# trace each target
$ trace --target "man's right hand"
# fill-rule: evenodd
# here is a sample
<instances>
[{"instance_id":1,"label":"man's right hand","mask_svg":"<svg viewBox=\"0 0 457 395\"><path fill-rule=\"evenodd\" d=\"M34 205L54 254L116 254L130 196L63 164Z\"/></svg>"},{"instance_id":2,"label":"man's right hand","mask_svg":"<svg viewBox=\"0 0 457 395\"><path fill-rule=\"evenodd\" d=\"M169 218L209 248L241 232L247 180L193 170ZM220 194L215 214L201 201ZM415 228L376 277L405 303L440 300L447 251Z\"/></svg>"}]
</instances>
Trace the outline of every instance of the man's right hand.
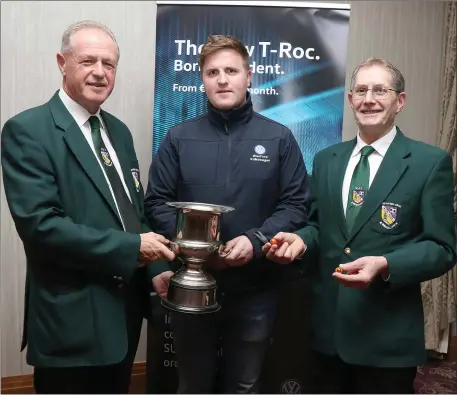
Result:
<instances>
[{"instance_id":1,"label":"man's right hand","mask_svg":"<svg viewBox=\"0 0 457 395\"><path fill-rule=\"evenodd\" d=\"M150 231L149 233L144 233L140 235L141 239L141 243L140 250L139 259L141 263L148 264L157 260L162 260L173 261L176 257L175 253L167 247L171 242L163 236Z\"/></svg>"},{"instance_id":2,"label":"man's right hand","mask_svg":"<svg viewBox=\"0 0 457 395\"><path fill-rule=\"evenodd\" d=\"M276 240L276 244L266 243L262 248L262 252L267 255L265 256L269 259L280 264L288 264L292 262L299 257L305 252L307 247L303 240L295 233L290 233L280 232L273 238Z\"/></svg>"},{"instance_id":3,"label":"man's right hand","mask_svg":"<svg viewBox=\"0 0 457 395\"><path fill-rule=\"evenodd\" d=\"M166 271L159 274L152 279L152 284L157 294L160 298L165 298L167 297L168 287L168 283L169 279L174 273L171 271Z\"/></svg>"}]
</instances>

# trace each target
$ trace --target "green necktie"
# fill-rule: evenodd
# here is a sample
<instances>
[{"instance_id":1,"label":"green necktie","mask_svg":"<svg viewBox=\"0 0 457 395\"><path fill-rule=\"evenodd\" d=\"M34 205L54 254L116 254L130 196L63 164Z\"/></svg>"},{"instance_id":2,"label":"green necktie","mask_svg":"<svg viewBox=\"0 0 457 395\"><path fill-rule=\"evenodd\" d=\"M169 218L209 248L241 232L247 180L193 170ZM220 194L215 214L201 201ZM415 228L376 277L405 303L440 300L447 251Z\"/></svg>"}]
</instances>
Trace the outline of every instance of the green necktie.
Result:
<instances>
[{"instance_id":1,"label":"green necktie","mask_svg":"<svg viewBox=\"0 0 457 395\"><path fill-rule=\"evenodd\" d=\"M346 222L349 233L350 232L355 222L355 220L365 200L369 188L370 166L369 168L368 156L375 151L373 147L369 146L366 146L361 149L361 156L352 176L349 192L346 214Z\"/></svg>"},{"instance_id":2,"label":"green necktie","mask_svg":"<svg viewBox=\"0 0 457 395\"><path fill-rule=\"evenodd\" d=\"M104 170L107 175L116 200L117 205L124 224L126 232L141 233L141 224L137 214L125 190L118 173L112 161L108 151L101 137L100 128L100 119L96 116L91 116L89 120L94 147L97 154L101 160Z\"/></svg>"}]
</instances>

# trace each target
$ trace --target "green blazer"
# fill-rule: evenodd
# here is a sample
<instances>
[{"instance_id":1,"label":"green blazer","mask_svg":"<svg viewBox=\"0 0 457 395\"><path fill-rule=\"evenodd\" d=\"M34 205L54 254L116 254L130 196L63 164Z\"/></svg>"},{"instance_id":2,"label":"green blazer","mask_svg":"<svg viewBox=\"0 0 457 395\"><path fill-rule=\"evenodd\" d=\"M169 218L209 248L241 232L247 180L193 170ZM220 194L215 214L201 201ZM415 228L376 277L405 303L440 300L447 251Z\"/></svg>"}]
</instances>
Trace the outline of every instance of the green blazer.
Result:
<instances>
[{"instance_id":1,"label":"green blazer","mask_svg":"<svg viewBox=\"0 0 457 395\"><path fill-rule=\"evenodd\" d=\"M297 232L307 244L310 252L318 250L317 264L312 269L312 291L311 312L312 346L324 354L338 354L346 363L379 367L400 367L417 366L425 361L424 328L420 283L444 274L454 266L456 257L453 203L453 183L452 160L446 152L439 148L406 138L397 127L397 135L389 148L373 181L351 232L347 231L342 203L342 187L345 171L356 140L341 143L325 149L315 156L311 186L309 226ZM352 289L339 284L331 275L337 266L364 256L385 256L390 270L390 280L386 282L377 277L367 290ZM388 209L391 217L386 215Z\"/></svg>"},{"instance_id":2,"label":"green blazer","mask_svg":"<svg viewBox=\"0 0 457 395\"><path fill-rule=\"evenodd\" d=\"M126 355L128 343L127 338L124 290L130 285L137 288L138 269L137 262L140 245L140 235L124 232L110 191L101 169L83 134L56 93L48 103L25 111L8 120L3 127L1 138L2 167L7 201L18 233L23 243L27 260L26 313L23 347L28 343L27 361L31 366L42 367L84 366L114 364L121 361ZM139 178L139 168L131 135L126 125L105 111L100 112L110 135L124 174L138 216L143 218L143 191ZM124 288L119 280L127 283ZM143 321L141 316L133 319ZM144 221L144 230L148 229Z\"/></svg>"}]
</instances>

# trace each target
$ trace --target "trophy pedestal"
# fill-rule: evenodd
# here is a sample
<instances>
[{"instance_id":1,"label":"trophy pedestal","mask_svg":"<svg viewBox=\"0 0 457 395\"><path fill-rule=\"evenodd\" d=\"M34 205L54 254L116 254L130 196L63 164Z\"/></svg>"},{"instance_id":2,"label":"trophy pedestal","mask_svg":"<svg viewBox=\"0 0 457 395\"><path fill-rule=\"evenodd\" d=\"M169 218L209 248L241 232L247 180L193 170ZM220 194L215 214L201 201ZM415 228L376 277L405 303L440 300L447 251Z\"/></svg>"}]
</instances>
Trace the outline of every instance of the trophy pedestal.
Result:
<instances>
[{"instance_id":1,"label":"trophy pedestal","mask_svg":"<svg viewBox=\"0 0 457 395\"><path fill-rule=\"evenodd\" d=\"M216 291L217 289L216 282L210 274L202 270L200 265L188 262L170 278L169 282L167 298L162 300L162 305L168 309L179 312L199 314L215 312L221 308L216 299Z\"/></svg>"}]
</instances>

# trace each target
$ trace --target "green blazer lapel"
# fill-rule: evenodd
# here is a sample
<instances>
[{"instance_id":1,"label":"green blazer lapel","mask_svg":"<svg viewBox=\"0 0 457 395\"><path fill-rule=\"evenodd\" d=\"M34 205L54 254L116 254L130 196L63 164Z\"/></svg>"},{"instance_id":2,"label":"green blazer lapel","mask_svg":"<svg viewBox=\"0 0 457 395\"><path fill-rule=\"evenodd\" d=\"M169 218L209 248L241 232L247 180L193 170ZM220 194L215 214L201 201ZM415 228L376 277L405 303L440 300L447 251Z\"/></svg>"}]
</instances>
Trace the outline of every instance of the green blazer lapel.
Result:
<instances>
[{"instance_id":1,"label":"green blazer lapel","mask_svg":"<svg viewBox=\"0 0 457 395\"><path fill-rule=\"evenodd\" d=\"M348 233L344 213L342 199L342 189L346 168L351 154L357 141L355 139L343 144L334 146L333 157L329 165L328 178L328 185L330 205L333 209L336 220L343 234L348 238Z\"/></svg>"},{"instance_id":2,"label":"green blazer lapel","mask_svg":"<svg viewBox=\"0 0 457 395\"><path fill-rule=\"evenodd\" d=\"M90 179L98 189L105 200L121 223L114 201L107 182L96 158L81 130L60 99L57 92L49 102L50 110L57 128L59 128L65 132L64 138L69 148L73 153Z\"/></svg>"},{"instance_id":3,"label":"green blazer lapel","mask_svg":"<svg viewBox=\"0 0 457 395\"><path fill-rule=\"evenodd\" d=\"M372 183L349 236L349 241L359 232L362 227L370 218L379 207L398 182L405 171L408 167L407 159L410 155L410 151L408 141L402 133L397 127L397 134L394 140L390 146L380 166Z\"/></svg>"},{"instance_id":4,"label":"green blazer lapel","mask_svg":"<svg viewBox=\"0 0 457 395\"><path fill-rule=\"evenodd\" d=\"M126 185L127 185L132 202L138 213L139 211L139 195L137 190L136 190L134 177L132 173L132 158L128 154L126 149L122 145L123 138L120 133L120 131L115 122L112 122L111 118L107 116L106 112L102 110L100 113L106 126L110 140L112 144L117 156L120 163Z\"/></svg>"}]
</instances>

